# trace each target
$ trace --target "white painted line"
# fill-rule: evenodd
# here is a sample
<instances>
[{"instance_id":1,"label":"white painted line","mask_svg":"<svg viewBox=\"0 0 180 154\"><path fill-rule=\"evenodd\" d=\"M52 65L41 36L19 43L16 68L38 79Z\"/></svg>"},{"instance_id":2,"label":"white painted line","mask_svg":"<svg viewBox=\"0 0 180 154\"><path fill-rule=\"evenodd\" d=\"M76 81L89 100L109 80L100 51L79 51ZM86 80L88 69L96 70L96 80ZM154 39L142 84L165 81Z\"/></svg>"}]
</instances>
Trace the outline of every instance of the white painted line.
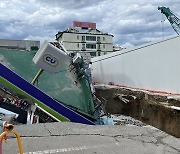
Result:
<instances>
[{"instance_id":1,"label":"white painted line","mask_svg":"<svg viewBox=\"0 0 180 154\"><path fill-rule=\"evenodd\" d=\"M164 107L170 108L176 110L180 110L180 107L174 106L167 106L167 105Z\"/></svg>"},{"instance_id":2,"label":"white painted line","mask_svg":"<svg viewBox=\"0 0 180 154\"><path fill-rule=\"evenodd\" d=\"M176 110L180 110L180 107L175 106L171 106L171 108Z\"/></svg>"},{"instance_id":3,"label":"white painted line","mask_svg":"<svg viewBox=\"0 0 180 154\"><path fill-rule=\"evenodd\" d=\"M23 153L26 154L51 154L62 153L76 151L81 151L90 149L94 149L103 148L101 147L106 148L114 146L119 146L118 142L115 143L110 144L106 144L96 145L90 146L74 147L65 148L57 149L53 149L41 151L29 152Z\"/></svg>"}]
</instances>

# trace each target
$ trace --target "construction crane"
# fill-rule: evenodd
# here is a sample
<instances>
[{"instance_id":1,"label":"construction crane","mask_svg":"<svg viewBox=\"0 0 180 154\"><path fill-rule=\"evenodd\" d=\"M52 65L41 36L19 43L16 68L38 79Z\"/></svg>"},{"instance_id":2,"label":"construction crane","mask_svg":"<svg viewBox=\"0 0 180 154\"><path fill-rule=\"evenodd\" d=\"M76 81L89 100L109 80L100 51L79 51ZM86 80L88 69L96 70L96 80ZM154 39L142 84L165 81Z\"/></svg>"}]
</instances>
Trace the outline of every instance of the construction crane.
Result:
<instances>
[{"instance_id":1,"label":"construction crane","mask_svg":"<svg viewBox=\"0 0 180 154\"><path fill-rule=\"evenodd\" d=\"M167 7L158 7L158 10L161 10L161 14L162 13L166 16L170 23L173 28L178 35L180 35L180 17L177 16L179 15L177 15Z\"/></svg>"}]
</instances>

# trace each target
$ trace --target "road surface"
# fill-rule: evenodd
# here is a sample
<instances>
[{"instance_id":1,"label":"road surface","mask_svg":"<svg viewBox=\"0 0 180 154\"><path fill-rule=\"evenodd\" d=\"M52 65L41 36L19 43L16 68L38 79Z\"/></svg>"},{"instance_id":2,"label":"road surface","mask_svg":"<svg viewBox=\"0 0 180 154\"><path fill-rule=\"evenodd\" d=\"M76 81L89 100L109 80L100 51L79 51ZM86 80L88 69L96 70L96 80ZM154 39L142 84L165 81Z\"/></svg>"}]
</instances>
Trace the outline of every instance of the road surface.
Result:
<instances>
[{"instance_id":1,"label":"road surface","mask_svg":"<svg viewBox=\"0 0 180 154\"><path fill-rule=\"evenodd\" d=\"M21 135L21 139L23 144L24 154L58 154L62 153L69 154L133 154L169 154L171 153L176 154L180 153L180 140L161 131L153 127L149 126L145 126L141 127L124 125L104 126L96 126L80 124L68 122L50 123L30 125L19 125L15 126L15 130ZM8 144L3 143L3 154L17 154L18 152L17 143L16 139L11 137L10 135L8 140Z\"/></svg>"}]
</instances>

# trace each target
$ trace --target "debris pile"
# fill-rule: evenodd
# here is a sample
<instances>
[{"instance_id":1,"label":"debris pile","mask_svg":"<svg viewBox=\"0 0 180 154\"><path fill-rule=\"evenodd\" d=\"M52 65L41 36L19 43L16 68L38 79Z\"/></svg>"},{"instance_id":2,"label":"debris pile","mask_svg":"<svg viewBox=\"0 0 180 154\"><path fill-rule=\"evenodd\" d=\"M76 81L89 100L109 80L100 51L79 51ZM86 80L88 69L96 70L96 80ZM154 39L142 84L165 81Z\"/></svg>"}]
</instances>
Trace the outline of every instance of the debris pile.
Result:
<instances>
[{"instance_id":1,"label":"debris pile","mask_svg":"<svg viewBox=\"0 0 180 154\"><path fill-rule=\"evenodd\" d=\"M113 120L115 125L134 125L140 127L146 126L146 124L129 116L121 115L112 115Z\"/></svg>"}]
</instances>

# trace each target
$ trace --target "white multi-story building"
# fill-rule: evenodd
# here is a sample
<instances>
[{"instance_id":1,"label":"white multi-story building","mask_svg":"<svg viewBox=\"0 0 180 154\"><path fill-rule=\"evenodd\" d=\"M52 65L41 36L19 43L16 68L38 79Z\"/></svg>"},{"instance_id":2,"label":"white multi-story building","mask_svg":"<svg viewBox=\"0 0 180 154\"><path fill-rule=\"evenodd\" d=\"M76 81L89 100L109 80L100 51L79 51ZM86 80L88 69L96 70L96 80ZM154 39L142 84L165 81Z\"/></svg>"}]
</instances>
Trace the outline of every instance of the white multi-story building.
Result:
<instances>
[{"instance_id":1,"label":"white multi-story building","mask_svg":"<svg viewBox=\"0 0 180 154\"><path fill-rule=\"evenodd\" d=\"M107 33L103 33L95 28L96 27L87 26L89 24L96 24L94 23L86 23L86 26L83 27L83 24L86 22L77 22L82 26L78 26L78 28L74 26L74 28L66 28L68 29L62 32L58 32L56 35L56 40L63 42L63 44L67 51L75 52L88 53L93 57L107 54L108 53L113 52L113 35Z\"/></svg>"}]
</instances>

